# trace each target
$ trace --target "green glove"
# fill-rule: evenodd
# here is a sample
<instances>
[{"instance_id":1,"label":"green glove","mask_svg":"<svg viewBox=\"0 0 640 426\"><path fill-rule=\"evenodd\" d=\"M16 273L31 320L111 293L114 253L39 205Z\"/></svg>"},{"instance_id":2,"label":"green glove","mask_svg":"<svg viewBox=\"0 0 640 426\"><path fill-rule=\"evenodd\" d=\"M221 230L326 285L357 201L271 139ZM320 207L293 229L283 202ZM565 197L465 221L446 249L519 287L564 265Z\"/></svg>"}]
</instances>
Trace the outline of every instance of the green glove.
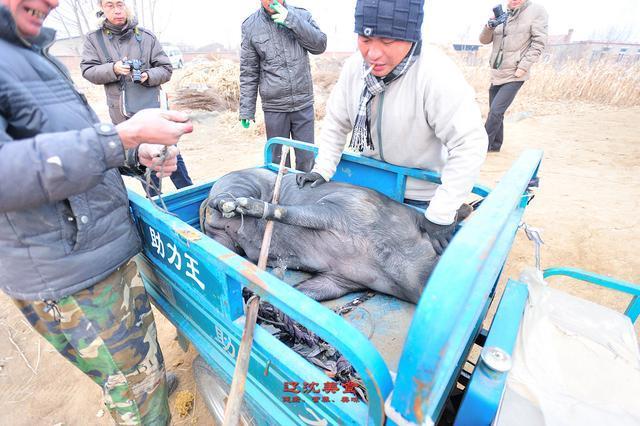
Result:
<instances>
[{"instance_id":1,"label":"green glove","mask_svg":"<svg viewBox=\"0 0 640 426\"><path fill-rule=\"evenodd\" d=\"M271 15L271 19L277 24L282 25L286 27L285 21L288 15L288 10L284 5L280 4L278 0L273 0L273 2L269 7L277 13Z\"/></svg>"},{"instance_id":2,"label":"green glove","mask_svg":"<svg viewBox=\"0 0 640 426\"><path fill-rule=\"evenodd\" d=\"M241 126L242 124L243 128L248 129L250 126L250 120L248 119L241 119Z\"/></svg>"}]
</instances>

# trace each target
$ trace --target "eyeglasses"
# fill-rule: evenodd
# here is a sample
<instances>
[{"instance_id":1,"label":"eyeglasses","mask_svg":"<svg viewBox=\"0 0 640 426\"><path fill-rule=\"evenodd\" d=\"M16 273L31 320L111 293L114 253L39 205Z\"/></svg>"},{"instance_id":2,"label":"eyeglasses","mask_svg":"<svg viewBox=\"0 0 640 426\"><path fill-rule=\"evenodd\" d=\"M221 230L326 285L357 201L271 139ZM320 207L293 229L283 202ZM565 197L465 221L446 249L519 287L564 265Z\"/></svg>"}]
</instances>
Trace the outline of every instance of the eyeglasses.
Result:
<instances>
[{"instance_id":1,"label":"eyeglasses","mask_svg":"<svg viewBox=\"0 0 640 426\"><path fill-rule=\"evenodd\" d=\"M112 3L109 2L103 5L103 9L106 10L110 11L115 9L116 10L124 10L126 7L125 3L121 2L115 3L116 4Z\"/></svg>"}]
</instances>

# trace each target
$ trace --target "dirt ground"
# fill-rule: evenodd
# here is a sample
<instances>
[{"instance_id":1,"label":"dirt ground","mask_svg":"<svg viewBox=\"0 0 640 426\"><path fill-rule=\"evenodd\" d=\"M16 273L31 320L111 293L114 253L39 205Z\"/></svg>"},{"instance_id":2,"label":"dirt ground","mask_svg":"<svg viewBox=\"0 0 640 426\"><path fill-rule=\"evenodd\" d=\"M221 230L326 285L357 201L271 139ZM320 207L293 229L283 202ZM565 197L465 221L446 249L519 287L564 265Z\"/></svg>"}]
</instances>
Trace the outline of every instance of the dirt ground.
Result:
<instances>
[{"instance_id":1,"label":"dirt ground","mask_svg":"<svg viewBox=\"0 0 640 426\"><path fill-rule=\"evenodd\" d=\"M640 197L640 108L614 109L597 105L549 103L537 104L529 110L520 102L508 117L506 124L506 142L502 152L489 156L482 170L481 182L492 187L525 149L543 149L545 154L540 172L541 185L524 218L528 224L542 229L544 242L542 260L544 268L556 265L574 266L636 283L640 281L640 240L638 232L640 225L636 211ZM61 357L27 325L9 299L0 294L0 425L104 425L112 424L101 403L101 390ZM196 131L180 144L183 156L196 183L211 179L230 171L262 163L262 137L219 122L220 118L206 116L197 126ZM179 373L180 389L197 393L190 368L195 352L183 353L174 339L174 329L166 319L156 312L160 341L168 369ZM553 286L561 286L570 292L618 310L623 310L630 299L611 292L556 279ZM503 285L507 277L516 278L524 266L534 265L533 246L520 231L503 275ZM213 425L201 399L197 398L191 417L183 418L174 415L174 424ZM79 81L80 88L85 89L100 115L106 119L106 112L100 92ZM486 95L479 94L480 105L486 105Z\"/></svg>"}]
</instances>

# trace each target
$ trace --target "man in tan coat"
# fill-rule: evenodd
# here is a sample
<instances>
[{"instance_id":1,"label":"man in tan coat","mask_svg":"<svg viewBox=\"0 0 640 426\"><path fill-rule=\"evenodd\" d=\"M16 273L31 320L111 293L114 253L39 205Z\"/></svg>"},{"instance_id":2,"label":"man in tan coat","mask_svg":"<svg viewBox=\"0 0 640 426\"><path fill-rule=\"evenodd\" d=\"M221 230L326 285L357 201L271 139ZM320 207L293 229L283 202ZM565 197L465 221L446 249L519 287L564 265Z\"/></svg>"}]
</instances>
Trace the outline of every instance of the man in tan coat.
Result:
<instances>
[{"instance_id":1,"label":"man in tan coat","mask_svg":"<svg viewBox=\"0 0 640 426\"><path fill-rule=\"evenodd\" d=\"M528 0L508 0L506 16L501 19L497 16L489 21L480 34L480 42L484 44L493 43L492 53L490 58L491 74L491 85L489 93L490 110L485 125L489 140L488 152L499 152L503 142L503 117L524 82L529 79L531 67L538 61L547 43L548 15L543 7Z\"/></svg>"}]
</instances>

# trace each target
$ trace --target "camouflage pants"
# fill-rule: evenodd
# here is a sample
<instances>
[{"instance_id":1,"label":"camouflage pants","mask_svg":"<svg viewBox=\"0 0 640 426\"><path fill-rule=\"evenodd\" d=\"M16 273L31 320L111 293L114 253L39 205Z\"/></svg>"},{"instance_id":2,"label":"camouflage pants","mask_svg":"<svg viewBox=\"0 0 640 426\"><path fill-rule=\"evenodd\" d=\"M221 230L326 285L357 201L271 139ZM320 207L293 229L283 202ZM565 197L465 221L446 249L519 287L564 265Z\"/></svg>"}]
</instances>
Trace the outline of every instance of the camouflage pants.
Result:
<instances>
[{"instance_id":1,"label":"camouflage pants","mask_svg":"<svg viewBox=\"0 0 640 426\"><path fill-rule=\"evenodd\" d=\"M33 326L57 351L88 376L103 389L105 405L118 425L164 425L169 423L170 419L163 357L157 342L156 327L147 294L141 282L133 281L137 273L136 264L132 261L120 268L103 281L91 287L56 301L30 302L14 300L24 315Z\"/></svg>"}]
</instances>

